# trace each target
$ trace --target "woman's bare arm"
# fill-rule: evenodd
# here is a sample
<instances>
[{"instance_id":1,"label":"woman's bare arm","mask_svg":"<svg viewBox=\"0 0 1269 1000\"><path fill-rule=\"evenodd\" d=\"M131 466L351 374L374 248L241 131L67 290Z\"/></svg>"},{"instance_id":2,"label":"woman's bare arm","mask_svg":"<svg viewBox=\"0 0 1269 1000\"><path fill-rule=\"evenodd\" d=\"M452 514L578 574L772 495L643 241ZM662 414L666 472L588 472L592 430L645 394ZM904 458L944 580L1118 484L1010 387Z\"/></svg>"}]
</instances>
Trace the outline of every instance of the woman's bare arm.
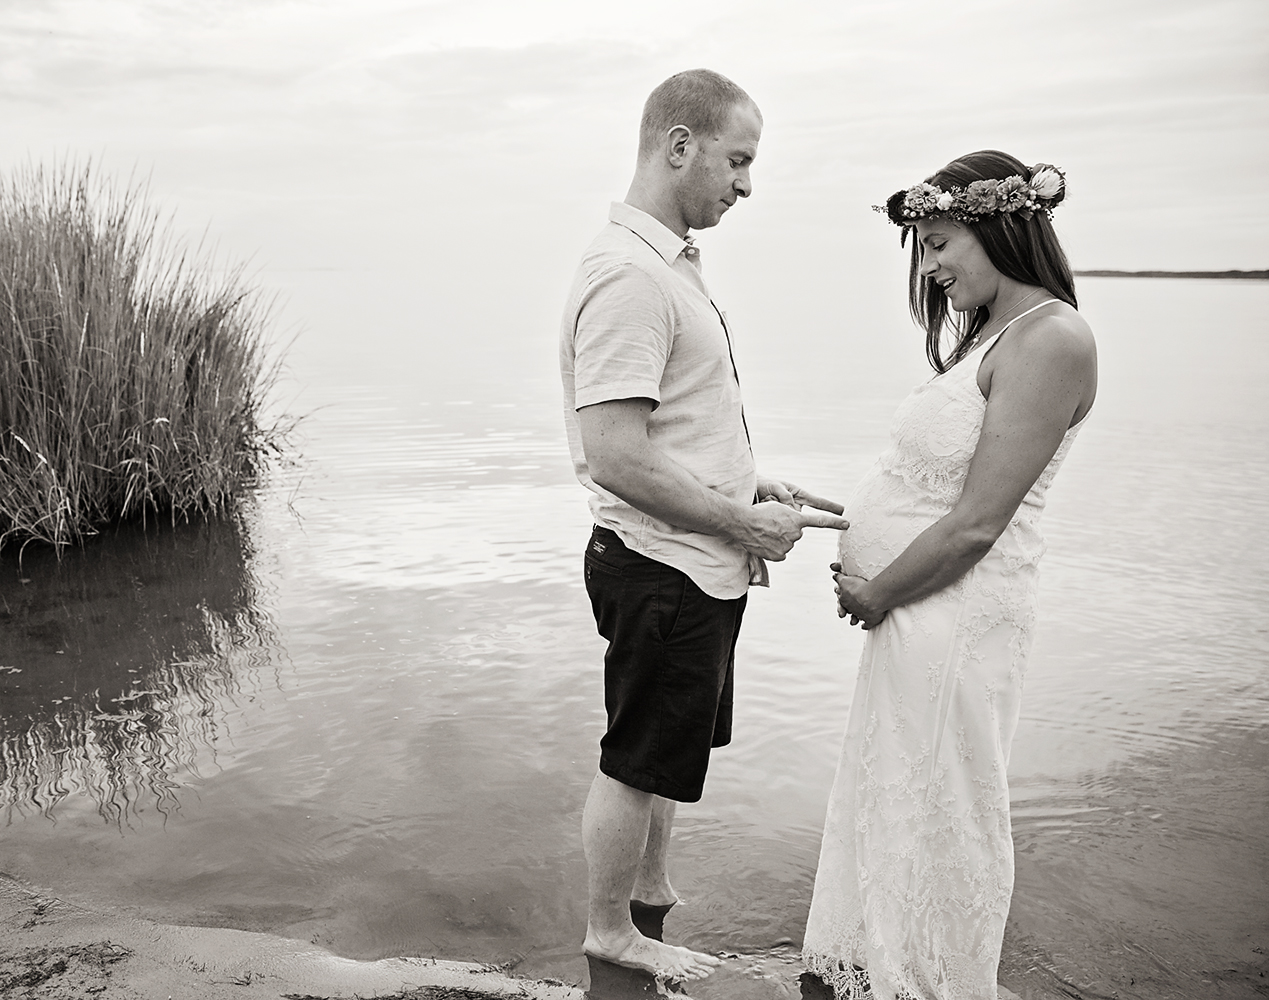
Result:
<instances>
[{"instance_id":1,"label":"woman's bare arm","mask_svg":"<svg viewBox=\"0 0 1269 1000\"><path fill-rule=\"evenodd\" d=\"M1091 407L1096 381L1096 353L1088 326L1072 310L1071 314L1039 318L1000 344L983 367L989 378L988 397L982 432L969 469L962 494L953 510L919 535L888 567L871 580L836 573L840 615L850 614L869 627L878 623L889 609L916 601L951 585L982 559L1006 528L1027 493L1055 453L1067 429Z\"/></svg>"}]
</instances>

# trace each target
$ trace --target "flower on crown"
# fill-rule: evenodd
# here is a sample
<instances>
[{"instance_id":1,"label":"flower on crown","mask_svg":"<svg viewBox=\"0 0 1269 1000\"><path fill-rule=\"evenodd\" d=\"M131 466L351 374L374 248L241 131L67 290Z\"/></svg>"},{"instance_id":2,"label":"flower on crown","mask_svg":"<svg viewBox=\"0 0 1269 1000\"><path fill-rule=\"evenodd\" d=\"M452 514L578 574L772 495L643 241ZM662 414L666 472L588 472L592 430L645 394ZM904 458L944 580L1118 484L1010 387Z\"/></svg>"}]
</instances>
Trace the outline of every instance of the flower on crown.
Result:
<instances>
[{"instance_id":1,"label":"flower on crown","mask_svg":"<svg viewBox=\"0 0 1269 1000\"><path fill-rule=\"evenodd\" d=\"M1041 165L1032 173L1031 184L1037 195L1046 199L1053 199L1064 188L1064 176L1057 168L1046 165Z\"/></svg>"},{"instance_id":2,"label":"flower on crown","mask_svg":"<svg viewBox=\"0 0 1269 1000\"><path fill-rule=\"evenodd\" d=\"M1017 214L1029 221L1037 210L1051 217L1052 209L1065 198L1065 174L1058 168L1048 164L1038 164L1029 171L1030 176L1013 175L1002 179L980 179L963 186L952 186L945 190L927 181L891 195L884 206L873 205L873 210L886 213L892 222L906 229L921 219L936 216L946 216L961 222L972 223L997 215Z\"/></svg>"}]
</instances>

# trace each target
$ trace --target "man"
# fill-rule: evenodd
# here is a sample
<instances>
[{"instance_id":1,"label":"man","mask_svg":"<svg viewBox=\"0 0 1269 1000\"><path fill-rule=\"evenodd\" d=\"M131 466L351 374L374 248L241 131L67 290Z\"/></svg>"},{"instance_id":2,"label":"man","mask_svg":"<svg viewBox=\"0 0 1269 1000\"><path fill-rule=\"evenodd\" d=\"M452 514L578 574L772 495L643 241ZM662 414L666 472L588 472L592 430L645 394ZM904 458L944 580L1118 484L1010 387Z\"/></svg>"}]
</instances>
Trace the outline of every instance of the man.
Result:
<instances>
[{"instance_id":1,"label":"man","mask_svg":"<svg viewBox=\"0 0 1269 1000\"><path fill-rule=\"evenodd\" d=\"M570 450L579 481L593 492L590 505L596 526L586 552L585 577L599 631L610 642L605 658L606 733L601 741L600 767L584 808L583 839L589 874L589 919L584 951L595 958L677 979L707 976L719 960L642 935L633 924L631 908L668 908L677 901L665 865L676 801L699 801L711 747L730 743L733 655L749 584L766 582L765 559L782 560L807 526L846 528L841 506L755 473L725 318L709 297L689 231L714 227L737 199L747 197L763 119L753 101L734 83L710 70L677 73L654 90L644 107L636 172L625 201L612 205L609 223L584 254L563 319L560 356ZM803 503L833 514L802 512Z\"/></svg>"}]
</instances>

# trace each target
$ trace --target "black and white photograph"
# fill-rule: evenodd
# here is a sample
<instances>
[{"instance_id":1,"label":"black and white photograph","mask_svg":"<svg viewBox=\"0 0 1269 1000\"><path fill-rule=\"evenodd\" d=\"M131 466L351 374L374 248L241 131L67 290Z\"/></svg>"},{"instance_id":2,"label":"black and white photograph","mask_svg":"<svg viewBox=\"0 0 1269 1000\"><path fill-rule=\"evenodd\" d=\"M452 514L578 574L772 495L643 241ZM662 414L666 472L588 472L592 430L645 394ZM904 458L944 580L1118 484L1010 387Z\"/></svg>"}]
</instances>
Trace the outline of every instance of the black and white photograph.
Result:
<instances>
[{"instance_id":1,"label":"black and white photograph","mask_svg":"<svg viewBox=\"0 0 1269 1000\"><path fill-rule=\"evenodd\" d=\"M759 0L617 3L548 0L10 0L0 4L0 998L18 1000L1255 1000L1269 993L1269 199L1269 10L1261 0Z\"/></svg>"}]
</instances>

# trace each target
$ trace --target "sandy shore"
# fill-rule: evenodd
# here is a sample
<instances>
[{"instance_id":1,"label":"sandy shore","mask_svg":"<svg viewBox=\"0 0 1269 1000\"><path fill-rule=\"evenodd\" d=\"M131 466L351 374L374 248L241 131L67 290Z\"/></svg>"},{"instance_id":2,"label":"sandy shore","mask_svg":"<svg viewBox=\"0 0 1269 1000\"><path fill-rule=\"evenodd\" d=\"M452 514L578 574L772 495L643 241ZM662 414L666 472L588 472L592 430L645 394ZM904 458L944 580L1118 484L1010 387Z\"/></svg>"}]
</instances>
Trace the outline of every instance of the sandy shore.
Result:
<instances>
[{"instance_id":1,"label":"sandy shore","mask_svg":"<svg viewBox=\"0 0 1269 1000\"><path fill-rule=\"evenodd\" d=\"M424 959L391 959L365 963L338 957L304 942L237 930L166 925L88 910L0 874L0 997L81 1000L88 997L104 1000L218 1000L222 998L312 1000L373 997L406 1000L583 1000L583 990L560 983L518 979L479 965Z\"/></svg>"},{"instance_id":2,"label":"sandy shore","mask_svg":"<svg viewBox=\"0 0 1269 1000\"><path fill-rule=\"evenodd\" d=\"M519 979L496 969L469 963L405 957L369 962L341 958L305 942L259 933L227 929L168 925L84 908L0 873L0 998L19 1000L222 1000L365 1000L585 1000L583 989L556 981ZM1022 1000L1002 986L999 1000ZM604 995L626 995L626 989L603 989ZM729 976L721 971L719 987Z\"/></svg>"}]
</instances>

